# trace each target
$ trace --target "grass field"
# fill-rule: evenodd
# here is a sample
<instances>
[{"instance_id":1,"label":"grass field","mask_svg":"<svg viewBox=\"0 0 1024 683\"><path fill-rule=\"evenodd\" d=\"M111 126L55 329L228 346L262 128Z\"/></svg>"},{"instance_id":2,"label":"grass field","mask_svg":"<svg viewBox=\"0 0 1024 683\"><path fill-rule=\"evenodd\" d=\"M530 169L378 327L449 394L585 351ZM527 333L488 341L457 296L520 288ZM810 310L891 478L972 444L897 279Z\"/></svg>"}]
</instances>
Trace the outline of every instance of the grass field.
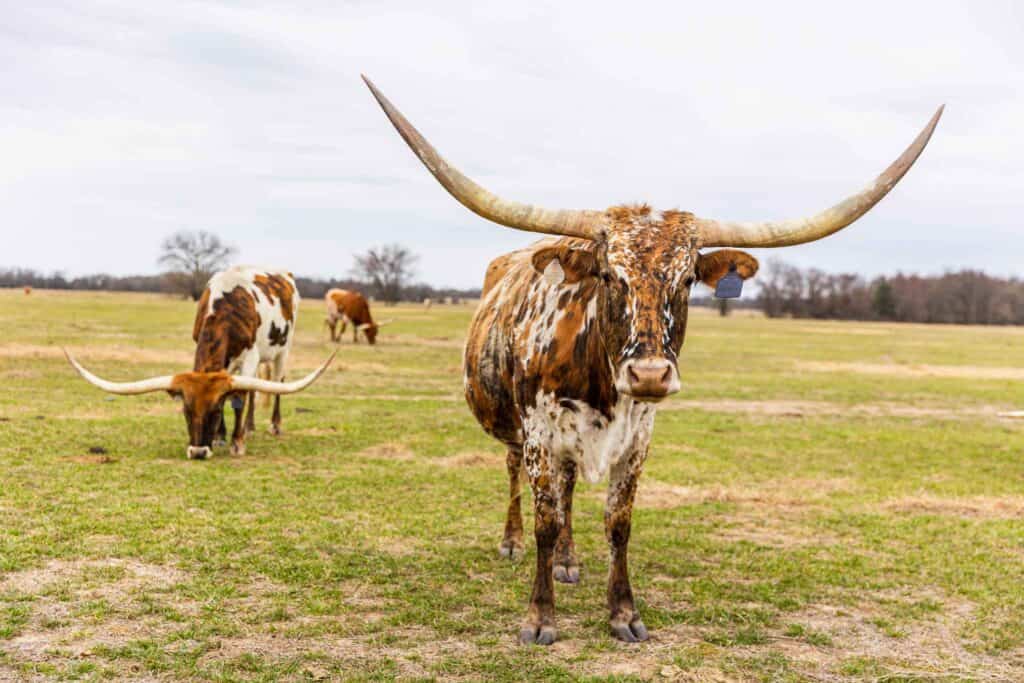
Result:
<instances>
[{"instance_id":1,"label":"grass field","mask_svg":"<svg viewBox=\"0 0 1024 683\"><path fill-rule=\"evenodd\" d=\"M80 381L63 359L59 346L68 345L88 368L113 379L132 379L190 369L193 304L152 295L0 292L0 679L262 680L413 679L466 680L876 680L897 681L1024 680L1024 423L998 417L998 412L1024 408L1024 330L776 320L692 313L681 368L684 390L661 410L635 513L629 563L650 642L629 646L610 639L604 602L603 486L578 485L574 521L584 578L578 586L556 585L559 641L549 649L515 644L530 590L534 548L517 564L498 558L507 484L503 451L476 426L461 397L460 346L472 310L464 307L399 307L377 315L397 318L374 348L345 339L333 369L306 393L283 399L284 435L267 435L268 410L257 410L258 431L244 457L220 451L208 462L185 460L186 431L176 402L162 394L113 398ZM303 304L291 375L311 369L329 353L319 301Z\"/></svg>"}]
</instances>

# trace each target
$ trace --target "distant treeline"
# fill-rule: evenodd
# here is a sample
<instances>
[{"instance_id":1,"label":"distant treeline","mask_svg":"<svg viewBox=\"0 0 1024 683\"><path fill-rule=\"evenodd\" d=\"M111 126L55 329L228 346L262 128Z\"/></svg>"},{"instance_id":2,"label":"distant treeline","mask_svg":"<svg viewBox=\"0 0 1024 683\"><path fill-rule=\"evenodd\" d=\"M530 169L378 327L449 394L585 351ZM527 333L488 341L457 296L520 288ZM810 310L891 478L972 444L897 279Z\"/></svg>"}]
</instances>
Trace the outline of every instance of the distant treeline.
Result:
<instances>
[{"instance_id":1,"label":"distant treeline","mask_svg":"<svg viewBox=\"0 0 1024 683\"><path fill-rule=\"evenodd\" d=\"M15 288L26 286L43 289L177 293L177 289L168 274L119 276L100 274L72 277L68 277L59 272L48 274L29 269L0 269L0 287ZM328 289L335 287L360 291L371 297L378 297L372 285L349 279L321 279L298 277L295 281L303 298L322 298ZM435 288L425 284L407 285L401 289L401 301L421 302L428 298L436 302L443 301L450 297L458 299L479 298L480 289L463 290L446 288Z\"/></svg>"},{"instance_id":2,"label":"distant treeline","mask_svg":"<svg viewBox=\"0 0 1024 683\"><path fill-rule=\"evenodd\" d=\"M830 274L817 269L802 269L776 261L757 276L760 289L759 303L768 317L785 317L930 323L1010 325L1024 324L1024 281L994 277L978 271L965 270L933 276L897 275L868 280L855 273Z\"/></svg>"}]
</instances>

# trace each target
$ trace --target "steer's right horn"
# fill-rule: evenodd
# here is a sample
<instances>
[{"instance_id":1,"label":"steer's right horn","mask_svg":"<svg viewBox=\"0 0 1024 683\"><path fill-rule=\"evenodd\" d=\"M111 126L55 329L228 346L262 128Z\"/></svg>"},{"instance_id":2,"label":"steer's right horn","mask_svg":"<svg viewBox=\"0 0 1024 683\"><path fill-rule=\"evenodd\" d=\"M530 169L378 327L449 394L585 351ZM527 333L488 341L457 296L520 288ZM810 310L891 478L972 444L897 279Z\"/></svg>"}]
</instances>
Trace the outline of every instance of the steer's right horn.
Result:
<instances>
[{"instance_id":1,"label":"steer's right horn","mask_svg":"<svg viewBox=\"0 0 1024 683\"><path fill-rule=\"evenodd\" d=\"M172 386L173 376L161 376L133 382L115 382L102 379L85 369L70 353L66 348L62 348L68 361L83 378L91 384L107 392L122 395L133 395L159 391L165 391L170 390Z\"/></svg>"},{"instance_id":2,"label":"steer's right horn","mask_svg":"<svg viewBox=\"0 0 1024 683\"><path fill-rule=\"evenodd\" d=\"M289 394L301 391L313 383L329 366L337 354L335 351L321 366L303 378L292 382L280 382L245 376L232 376L231 381L232 390L239 391L256 391L271 394Z\"/></svg>"},{"instance_id":3,"label":"steer's right horn","mask_svg":"<svg viewBox=\"0 0 1024 683\"><path fill-rule=\"evenodd\" d=\"M425 166L451 195L472 211L484 218L511 228L540 233L587 238L595 238L605 224L603 212L588 210L554 210L502 199L476 183L449 164L373 84L364 74L363 79L395 128Z\"/></svg>"}]
</instances>

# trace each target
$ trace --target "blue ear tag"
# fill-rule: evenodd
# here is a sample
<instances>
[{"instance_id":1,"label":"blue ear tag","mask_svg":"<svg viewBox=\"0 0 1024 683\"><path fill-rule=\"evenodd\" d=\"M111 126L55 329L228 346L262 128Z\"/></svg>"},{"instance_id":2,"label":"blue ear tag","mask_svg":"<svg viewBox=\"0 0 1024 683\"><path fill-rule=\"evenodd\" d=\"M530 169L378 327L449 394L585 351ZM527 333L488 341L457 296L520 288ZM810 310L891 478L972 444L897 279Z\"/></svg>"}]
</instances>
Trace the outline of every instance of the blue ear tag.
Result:
<instances>
[{"instance_id":1,"label":"blue ear tag","mask_svg":"<svg viewBox=\"0 0 1024 683\"><path fill-rule=\"evenodd\" d=\"M729 272L718 281L716 287L714 296L719 299L723 299L740 298L742 291L743 279L736 271L735 265L732 265Z\"/></svg>"}]
</instances>

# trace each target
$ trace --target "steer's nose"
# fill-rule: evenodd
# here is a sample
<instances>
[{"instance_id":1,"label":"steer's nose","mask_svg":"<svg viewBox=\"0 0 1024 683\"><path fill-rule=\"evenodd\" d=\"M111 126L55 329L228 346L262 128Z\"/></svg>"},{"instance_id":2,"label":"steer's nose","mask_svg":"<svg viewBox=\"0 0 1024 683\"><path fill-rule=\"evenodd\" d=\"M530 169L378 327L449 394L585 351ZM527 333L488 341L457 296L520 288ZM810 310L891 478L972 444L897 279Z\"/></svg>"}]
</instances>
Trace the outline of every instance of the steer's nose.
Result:
<instances>
[{"instance_id":1,"label":"steer's nose","mask_svg":"<svg viewBox=\"0 0 1024 683\"><path fill-rule=\"evenodd\" d=\"M623 370L627 393L639 400L657 401L679 390L680 385L677 371L674 364L664 359L639 359L629 361L624 365Z\"/></svg>"},{"instance_id":2,"label":"steer's nose","mask_svg":"<svg viewBox=\"0 0 1024 683\"><path fill-rule=\"evenodd\" d=\"M212 450L210 447L202 446L199 447L195 446L189 446L187 449L187 455L188 459L206 459L212 455Z\"/></svg>"}]
</instances>

